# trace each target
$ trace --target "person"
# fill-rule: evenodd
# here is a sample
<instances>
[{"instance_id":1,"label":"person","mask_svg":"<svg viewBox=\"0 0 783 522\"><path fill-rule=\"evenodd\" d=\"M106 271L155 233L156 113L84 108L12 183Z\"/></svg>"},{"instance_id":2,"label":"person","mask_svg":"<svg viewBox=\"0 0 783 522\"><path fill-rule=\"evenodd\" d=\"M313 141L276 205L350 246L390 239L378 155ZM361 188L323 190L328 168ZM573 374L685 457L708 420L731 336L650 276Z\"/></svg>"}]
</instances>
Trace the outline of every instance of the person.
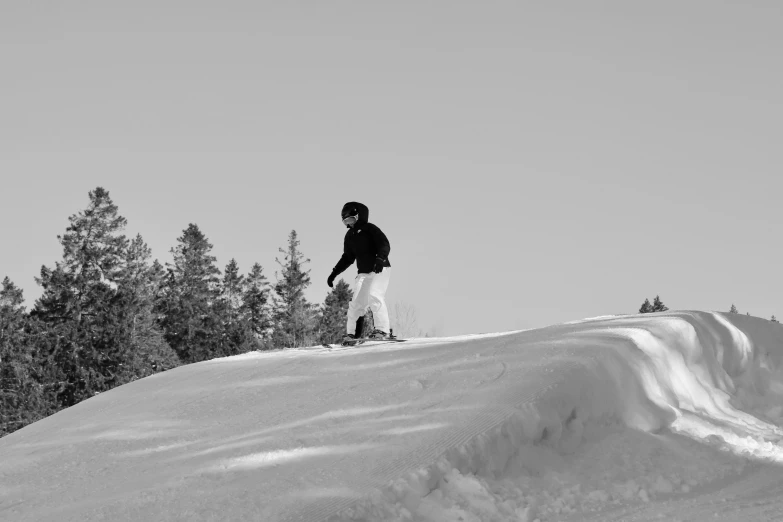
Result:
<instances>
[{"instance_id":1,"label":"person","mask_svg":"<svg viewBox=\"0 0 783 522\"><path fill-rule=\"evenodd\" d=\"M374 328L369 337L373 339L388 339L390 330L389 316L385 298L390 278L390 264L389 260L390 244L385 234L375 225L369 222L369 208L360 202L348 202L342 208L341 215L344 225L349 229L344 237L343 253L327 280L327 284L331 288L336 277L356 262L358 272L354 284L353 297L348 309L346 332L342 345L349 345L355 343L357 338L357 321L365 315L368 309L373 312Z\"/></svg>"}]
</instances>

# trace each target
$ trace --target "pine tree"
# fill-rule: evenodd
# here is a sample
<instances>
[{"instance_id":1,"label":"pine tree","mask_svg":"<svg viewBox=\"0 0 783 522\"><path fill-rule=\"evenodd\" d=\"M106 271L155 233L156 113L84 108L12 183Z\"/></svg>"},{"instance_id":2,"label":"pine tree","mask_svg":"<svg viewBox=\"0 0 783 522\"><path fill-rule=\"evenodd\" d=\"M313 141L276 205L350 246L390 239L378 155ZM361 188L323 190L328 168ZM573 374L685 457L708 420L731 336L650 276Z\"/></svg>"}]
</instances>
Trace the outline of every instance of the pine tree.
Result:
<instances>
[{"instance_id":1,"label":"pine tree","mask_svg":"<svg viewBox=\"0 0 783 522\"><path fill-rule=\"evenodd\" d=\"M777 322L775 323L779 322L776 318L776 316L774 315L772 315L771 320L773 322Z\"/></svg>"},{"instance_id":2,"label":"pine tree","mask_svg":"<svg viewBox=\"0 0 783 522\"><path fill-rule=\"evenodd\" d=\"M123 266L123 259L127 241L121 233L126 223L105 189L99 187L89 193L89 203L86 209L70 217L66 233L58 238L63 248L63 260L52 269L42 266L41 277L36 280L44 288L43 295L36 303L32 315L46 325L47 333L43 338L52 339L49 334L55 335L56 342L47 345L52 352L48 356L62 375L63 383L58 392L58 401L63 408L112 387L116 382L117 347L119 343L118 310L115 301L118 278Z\"/></svg>"},{"instance_id":3,"label":"pine tree","mask_svg":"<svg viewBox=\"0 0 783 522\"><path fill-rule=\"evenodd\" d=\"M35 369L36 363L25 332L26 318L23 303L23 292L5 276L0 289L0 437L16 430L47 415L47 408L42 406L44 399L41 388L35 377Z\"/></svg>"},{"instance_id":4,"label":"pine tree","mask_svg":"<svg viewBox=\"0 0 783 522\"><path fill-rule=\"evenodd\" d=\"M216 314L219 318L222 331L219 341L219 351L222 356L234 355L252 349L247 345L252 337L249 326L244 317L242 307L242 301L244 282L244 276L239 273L238 265L235 259L231 260L225 269L220 288L220 293L216 305Z\"/></svg>"},{"instance_id":5,"label":"pine tree","mask_svg":"<svg viewBox=\"0 0 783 522\"><path fill-rule=\"evenodd\" d=\"M2 282L2 289L0 289L0 347L6 348L17 342L19 334L22 333L24 324L24 306L23 291L20 289L6 276Z\"/></svg>"},{"instance_id":6,"label":"pine tree","mask_svg":"<svg viewBox=\"0 0 783 522\"><path fill-rule=\"evenodd\" d=\"M163 316L162 324L166 340L184 362L195 362L212 358L215 351L215 335L217 324L212 307L218 296L220 270L215 266L216 258L210 255L213 246L195 223L189 225L178 239L178 246L171 249L174 263L167 263L168 272L164 282L164 288L160 312Z\"/></svg>"},{"instance_id":7,"label":"pine tree","mask_svg":"<svg viewBox=\"0 0 783 522\"><path fill-rule=\"evenodd\" d=\"M225 310L225 319L231 324L238 322L240 318L240 311L242 303L242 298L244 282L244 276L239 273L238 265L235 259L231 259L225 269L221 286L219 300L222 303Z\"/></svg>"},{"instance_id":8,"label":"pine tree","mask_svg":"<svg viewBox=\"0 0 783 522\"><path fill-rule=\"evenodd\" d=\"M734 304L732 304L730 309L730 313L738 314L738 310Z\"/></svg>"},{"instance_id":9,"label":"pine tree","mask_svg":"<svg viewBox=\"0 0 783 522\"><path fill-rule=\"evenodd\" d=\"M125 252L124 265L118 277L118 295L117 302L120 308L120 322L122 326L122 345L118 353L118 366L115 370L123 383L150 375L156 372L172 368L179 364L179 359L176 354L166 342L156 317L155 310L163 277L163 267L156 261L150 265L151 251L139 234L129 244Z\"/></svg>"},{"instance_id":10,"label":"pine tree","mask_svg":"<svg viewBox=\"0 0 783 522\"><path fill-rule=\"evenodd\" d=\"M44 288L30 315L21 310L22 294L7 278L0 293L0 379L2 409L0 413L0 434L9 431L7 413L15 409L24 413L11 424L26 424L116 386L178 364L178 359L164 341L153 312L153 306L159 294L162 267L156 262L149 267L149 249L140 237L129 243L122 232L126 223L106 190L100 187L89 193L89 203L86 209L71 216L65 234L57 237L63 249L63 258L51 268L43 266L37 282ZM6 328L9 316L24 327ZM6 401L9 390L13 390L13 404Z\"/></svg>"},{"instance_id":11,"label":"pine tree","mask_svg":"<svg viewBox=\"0 0 783 522\"><path fill-rule=\"evenodd\" d=\"M652 308L652 312L661 312L666 311L669 309L663 303L660 299L656 294Z\"/></svg>"},{"instance_id":12,"label":"pine tree","mask_svg":"<svg viewBox=\"0 0 783 522\"><path fill-rule=\"evenodd\" d=\"M273 325L270 307L270 296L271 288L260 264L256 263L251 268L250 272L245 279L242 300L242 312L258 347L264 347L272 332Z\"/></svg>"},{"instance_id":13,"label":"pine tree","mask_svg":"<svg viewBox=\"0 0 783 522\"><path fill-rule=\"evenodd\" d=\"M645 299L644 303L642 305L639 310L639 313L643 314L648 313L652 313L653 311L653 306L650 304L649 299Z\"/></svg>"},{"instance_id":14,"label":"pine tree","mask_svg":"<svg viewBox=\"0 0 783 522\"><path fill-rule=\"evenodd\" d=\"M0 288L0 437L12 432L56 412L59 408L57 396L64 382L62 372L47 358L51 351L46 349L47 332L39 321L30 317L24 310L22 289L17 288L6 276Z\"/></svg>"},{"instance_id":15,"label":"pine tree","mask_svg":"<svg viewBox=\"0 0 783 522\"><path fill-rule=\"evenodd\" d=\"M99 187L89 193L89 205L86 209L70 217L66 233L57 237L63 247L63 261L56 263L54 270L42 267L41 276L37 281L45 290L36 304L36 313L47 321L74 320L81 325L85 319L85 315L95 316L96 310L104 306L100 299L107 295L107 291L116 288L116 278L121 267L127 240L121 233L126 224L126 219L118 214L118 209L105 189Z\"/></svg>"},{"instance_id":16,"label":"pine tree","mask_svg":"<svg viewBox=\"0 0 783 522\"><path fill-rule=\"evenodd\" d=\"M303 265L309 262L299 250L299 243L296 231L292 230L289 236L287 249L278 249L285 256L283 261L276 259L281 268L281 273L275 273L278 281L274 288L278 301L275 316L275 324L274 341L276 346L283 347L294 347L307 346L314 341L315 318L314 307L305 299L304 292L310 284L309 270L303 271Z\"/></svg>"},{"instance_id":17,"label":"pine tree","mask_svg":"<svg viewBox=\"0 0 783 522\"><path fill-rule=\"evenodd\" d=\"M346 329L346 319L348 307L353 297L353 292L350 287L344 280L340 279L335 285L332 291L328 293L321 311L319 319L319 336L318 341L322 343L336 343L345 335Z\"/></svg>"}]
</instances>

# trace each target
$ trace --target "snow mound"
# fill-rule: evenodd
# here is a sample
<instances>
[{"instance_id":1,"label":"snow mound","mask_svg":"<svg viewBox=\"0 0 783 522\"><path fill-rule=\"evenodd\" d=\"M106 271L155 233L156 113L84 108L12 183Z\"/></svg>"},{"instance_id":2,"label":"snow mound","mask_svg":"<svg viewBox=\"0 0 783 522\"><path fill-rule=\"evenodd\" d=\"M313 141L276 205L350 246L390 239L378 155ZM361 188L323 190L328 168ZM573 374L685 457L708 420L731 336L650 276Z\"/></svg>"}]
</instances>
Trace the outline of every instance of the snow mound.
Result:
<instances>
[{"instance_id":1,"label":"snow mound","mask_svg":"<svg viewBox=\"0 0 783 522\"><path fill-rule=\"evenodd\" d=\"M597 318L535 330L334 349L319 348L248 354L185 366L108 391L0 439L0 518L20 521L95 520L446 521L604 520L621 510L678 501L734 483L763 466L783 464L783 328L777 323L735 314L676 312Z\"/></svg>"},{"instance_id":2,"label":"snow mound","mask_svg":"<svg viewBox=\"0 0 783 522\"><path fill-rule=\"evenodd\" d=\"M783 328L774 323L743 316L688 312L647 316L605 317L570 323L588 327L564 333L549 343L568 348L559 352L577 364L562 373L563 378L533 401L523 404L499 425L459 447L449 449L435 463L396 480L334 516L329 521L378 520L408 521L559 520L570 515L578 519L620 505L673 497L743 473L750 458L783 463L782 431L776 423L781 419L783 391Z\"/></svg>"}]
</instances>

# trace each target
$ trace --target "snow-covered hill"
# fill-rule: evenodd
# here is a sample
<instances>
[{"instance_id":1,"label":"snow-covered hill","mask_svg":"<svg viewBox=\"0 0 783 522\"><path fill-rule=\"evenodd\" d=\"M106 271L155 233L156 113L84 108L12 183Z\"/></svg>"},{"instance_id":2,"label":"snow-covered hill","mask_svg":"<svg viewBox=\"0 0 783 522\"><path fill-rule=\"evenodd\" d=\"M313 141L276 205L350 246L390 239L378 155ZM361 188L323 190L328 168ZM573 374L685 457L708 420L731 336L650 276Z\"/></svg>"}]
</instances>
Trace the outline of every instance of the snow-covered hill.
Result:
<instances>
[{"instance_id":1,"label":"snow-covered hill","mask_svg":"<svg viewBox=\"0 0 783 522\"><path fill-rule=\"evenodd\" d=\"M0 519L18 521L67 520L246 520L269 521L371 520L395 521L672 520L783 520L783 428L783 327L765 320L733 314L678 312L637 316L598 318L535 330L329 350L321 348L250 354L186 366L117 388L0 439Z\"/></svg>"}]
</instances>

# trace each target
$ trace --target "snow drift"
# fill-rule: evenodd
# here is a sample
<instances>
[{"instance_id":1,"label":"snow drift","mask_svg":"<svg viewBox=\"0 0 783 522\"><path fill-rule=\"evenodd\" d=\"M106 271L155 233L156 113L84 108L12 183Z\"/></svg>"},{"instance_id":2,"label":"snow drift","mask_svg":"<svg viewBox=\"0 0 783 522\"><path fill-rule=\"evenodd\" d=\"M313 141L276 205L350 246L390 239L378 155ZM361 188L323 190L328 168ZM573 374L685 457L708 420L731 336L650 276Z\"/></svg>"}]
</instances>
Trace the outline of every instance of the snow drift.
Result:
<instances>
[{"instance_id":1,"label":"snow drift","mask_svg":"<svg viewBox=\"0 0 783 522\"><path fill-rule=\"evenodd\" d=\"M594 319L529 331L330 350L317 349L251 354L187 366L120 387L0 439L0 517L16 520L168 519L177 520L519 520L582 519L624 506L670 498L740 475L757 462L783 462L779 424L783 411L783 328L777 323L735 314L680 312Z\"/></svg>"}]
</instances>

